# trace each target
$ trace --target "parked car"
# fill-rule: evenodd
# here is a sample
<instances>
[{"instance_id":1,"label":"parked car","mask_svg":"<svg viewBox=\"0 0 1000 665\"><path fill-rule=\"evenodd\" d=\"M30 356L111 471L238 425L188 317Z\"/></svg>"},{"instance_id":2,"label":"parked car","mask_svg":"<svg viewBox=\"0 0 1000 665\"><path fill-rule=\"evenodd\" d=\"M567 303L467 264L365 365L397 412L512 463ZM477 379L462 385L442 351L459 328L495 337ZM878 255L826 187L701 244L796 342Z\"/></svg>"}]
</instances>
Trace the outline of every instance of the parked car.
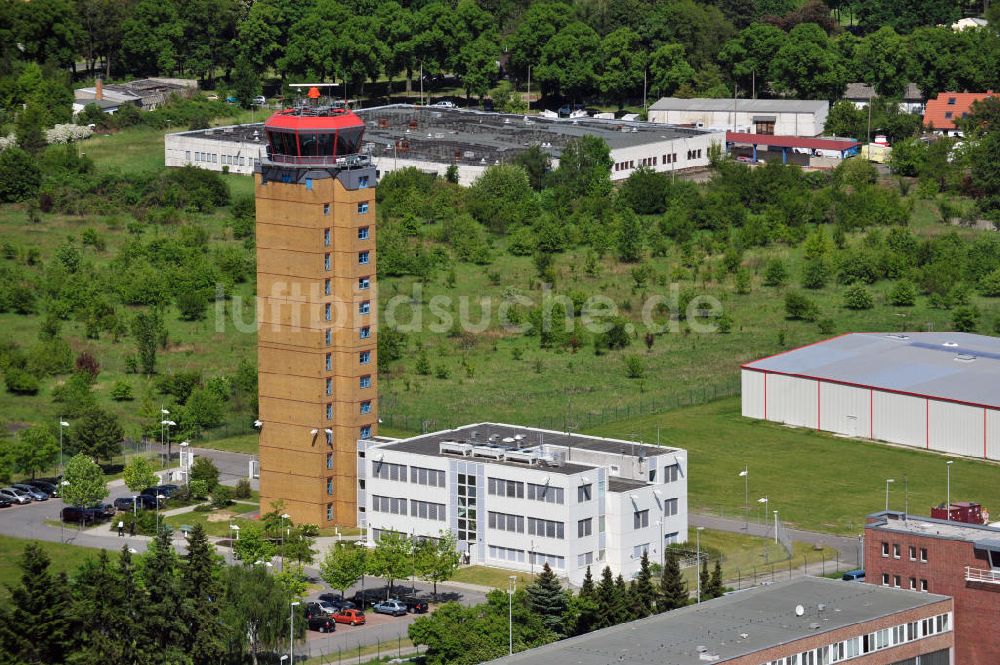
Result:
<instances>
[{"instance_id":1,"label":"parked car","mask_svg":"<svg viewBox=\"0 0 1000 665\"><path fill-rule=\"evenodd\" d=\"M233 96L227 96L225 100L227 102L225 103L235 104L239 101L237 97Z\"/></svg>"},{"instance_id":2,"label":"parked car","mask_svg":"<svg viewBox=\"0 0 1000 665\"><path fill-rule=\"evenodd\" d=\"M433 103L429 107L436 108L456 108L456 104L451 101L444 100Z\"/></svg>"},{"instance_id":3,"label":"parked car","mask_svg":"<svg viewBox=\"0 0 1000 665\"><path fill-rule=\"evenodd\" d=\"M307 614L306 617L307 624L309 629L317 631L321 633L334 632L336 629L336 622L329 616L325 614L319 614L313 615Z\"/></svg>"},{"instance_id":4,"label":"parked car","mask_svg":"<svg viewBox=\"0 0 1000 665\"><path fill-rule=\"evenodd\" d=\"M141 493L152 497L159 495L169 498L179 490L179 486L172 484L163 484L144 489Z\"/></svg>"},{"instance_id":5,"label":"parked car","mask_svg":"<svg viewBox=\"0 0 1000 665\"><path fill-rule=\"evenodd\" d=\"M96 519L107 519L113 517L117 514L117 510L113 504L109 503L96 503L86 507L94 512Z\"/></svg>"},{"instance_id":6,"label":"parked car","mask_svg":"<svg viewBox=\"0 0 1000 665\"><path fill-rule=\"evenodd\" d=\"M66 506L61 511L61 517L64 522L84 523L97 521L100 517L100 514L92 508L81 506Z\"/></svg>"},{"instance_id":7,"label":"parked car","mask_svg":"<svg viewBox=\"0 0 1000 665\"><path fill-rule=\"evenodd\" d=\"M253 98L252 104L259 106L263 106L266 105L266 99L263 95L259 95Z\"/></svg>"},{"instance_id":8,"label":"parked car","mask_svg":"<svg viewBox=\"0 0 1000 665\"><path fill-rule=\"evenodd\" d=\"M322 611L329 615L333 615L340 609L332 603L324 600L320 600L316 602L320 607Z\"/></svg>"},{"instance_id":9,"label":"parked car","mask_svg":"<svg viewBox=\"0 0 1000 665\"><path fill-rule=\"evenodd\" d=\"M558 109L558 113L559 117L569 117L575 112L580 111L584 111L586 107L582 104L566 104Z\"/></svg>"},{"instance_id":10,"label":"parked car","mask_svg":"<svg viewBox=\"0 0 1000 665\"><path fill-rule=\"evenodd\" d=\"M842 576L842 580L847 581L852 581L863 582L865 579L865 569L856 569L849 571L845 572Z\"/></svg>"},{"instance_id":11,"label":"parked car","mask_svg":"<svg viewBox=\"0 0 1000 665\"><path fill-rule=\"evenodd\" d=\"M323 601L330 604L337 609L356 609L357 605L353 602L349 600L345 600L340 594L330 593L323 593L318 596L318 601Z\"/></svg>"},{"instance_id":12,"label":"parked car","mask_svg":"<svg viewBox=\"0 0 1000 665\"><path fill-rule=\"evenodd\" d=\"M49 495L45 492L35 487L29 485L27 484L20 483L11 485L13 488L20 490L30 496L33 501L45 501L49 499Z\"/></svg>"},{"instance_id":13,"label":"parked car","mask_svg":"<svg viewBox=\"0 0 1000 665\"><path fill-rule=\"evenodd\" d=\"M366 617L361 610L344 608L339 610L331 616L338 623L345 623L353 626L366 624Z\"/></svg>"},{"instance_id":14,"label":"parked car","mask_svg":"<svg viewBox=\"0 0 1000 665\"><path fill-rule=\"evenodd\" d=\"M27 484L40 490L47 493L51 497L59 497L59 488L57 484L43 480L30 480Z\"/></svg>"},{"instance_id":15,"label":"parked car","mask_svg":"<svg viewBox=\"0 0 1000 665\"><path fill-rule=\"evenodd\" d=\"M0 496L0 508L4 508L8 507L12 505L12 500L5 496Z\"/></svg>"},{"instance_id":16,"label":"parked car","mask_svg":"<svg viewBox=\"0 0 1000 665\"><path fill-rule=\"evenodd\" d=\"M140 495L121 497L114 500L113 504L117 511L126 512L132 511L136 508L141 509L156 509L158 501L155 496L140 494ZM159 502L162 506L162 502Z\"/></svg>"},{"instance_id":17,"label":"parked car","mask_svg":"<svg viewBox=\"0 0 1000 665\"><path fill-rule=\"evenodd\" d=\"M413 597L407 597L402 599L405 604L409 612L417 614L427 613L429 609L429 605L426 600Z\"/></svg>"},{"instance_id":18,"label":"parked car","mask_svg":"<svg viewBox=\"0 0 1000 665\"><path fill-rule=\"evenodd\" d=\"M313 601L305 603L304 610L306 617L323 616L328 616L327 612L322 607L319 602Z\"/></svg>"},{"instance_id":19,"label":"parked car","mask_svg":"<svg viewBox=\"0 0 1000 665\"><path fill-rule=\"evenodd\" d=\"M30 495L22 491L12 487L6 487L0 490L0 496L4 496L9 499L12 503L23 504L31 503L32 499Z\"/></svg>"},{"instance_id":20,"label":"parked car","mask_svg":"<svg viewBox=\"0 0 1000 665\"><path fill-rule=\"evenodd\" d=\"M406 604L398 600L392 599L374 604L373 609L376 613L388 614L394 616L402 616L408 613Z\"/></svg>"}]
</instances>

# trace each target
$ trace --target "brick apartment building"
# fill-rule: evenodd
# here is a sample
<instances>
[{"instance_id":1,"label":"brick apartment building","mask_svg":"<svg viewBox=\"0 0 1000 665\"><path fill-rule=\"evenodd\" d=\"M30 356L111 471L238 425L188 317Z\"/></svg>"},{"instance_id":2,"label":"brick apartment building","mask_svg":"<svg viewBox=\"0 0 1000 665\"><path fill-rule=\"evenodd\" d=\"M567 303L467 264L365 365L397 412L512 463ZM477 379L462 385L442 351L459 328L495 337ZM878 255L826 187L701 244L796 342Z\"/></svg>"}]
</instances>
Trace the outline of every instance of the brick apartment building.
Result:
<instances>
[{"instance_id":1,"label":"brick apartment building","mask_svg":"<svg viewBox=\"0 0 1000 665\"><path fill-rule=\"evenodd\" d=\"M672 665L702 665L706 663L724 663L728 665L828 665L847 661L853 665L954 665L974 662L953 659L955 637L952 627L952 598L934 594L920 594L857 583L809 577L802 577L725 595L720 598L517 653L492 662L497 664L540 663L547 665L647 665L654 662ZM996 661L975 661L975 665L985 665Z\"/></svg>"},{"instance_id":2,"label":"brick apartment building","mask_svg":"<svg viewBox=\"0 0 1000 665\"><path fill-rule=\"evenodd\" d=\"M974 665L1000 663L1000 529L988 526L912 516L890 510L870 515L865 530L864 557L867 582L871 584L951 596L954 600L956 657L954 662L959 665Z\"/></svg>"}]
</instances>

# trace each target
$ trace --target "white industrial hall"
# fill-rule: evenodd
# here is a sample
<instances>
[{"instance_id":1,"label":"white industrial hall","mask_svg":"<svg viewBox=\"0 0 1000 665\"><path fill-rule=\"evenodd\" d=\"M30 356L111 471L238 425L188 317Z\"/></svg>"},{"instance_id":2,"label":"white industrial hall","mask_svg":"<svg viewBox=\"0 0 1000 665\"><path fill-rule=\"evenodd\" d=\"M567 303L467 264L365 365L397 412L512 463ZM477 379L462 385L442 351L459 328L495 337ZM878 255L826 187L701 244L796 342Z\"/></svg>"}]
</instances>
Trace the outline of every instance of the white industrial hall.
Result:
<instances>
[{"instance_id":1,"label":"white industrial hall","mask_svg":"<svg viewBox=\"0 0 1000 665\"><path fill-rule=\"evenodd\" d=\"M1000 338L965 333L931 332L923 333L851 333L742 365L742 410L743 416L967 457L1000 461Z\"/></svg>"}]
</instances>

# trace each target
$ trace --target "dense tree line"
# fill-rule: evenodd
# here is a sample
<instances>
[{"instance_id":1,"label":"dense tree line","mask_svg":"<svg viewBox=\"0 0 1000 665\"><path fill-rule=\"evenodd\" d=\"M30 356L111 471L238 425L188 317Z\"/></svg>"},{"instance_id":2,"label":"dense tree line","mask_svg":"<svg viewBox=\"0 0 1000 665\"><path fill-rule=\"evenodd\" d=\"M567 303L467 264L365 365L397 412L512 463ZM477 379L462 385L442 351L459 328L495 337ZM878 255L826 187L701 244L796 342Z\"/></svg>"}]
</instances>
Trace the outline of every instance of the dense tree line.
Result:
<instances>
[{"instance_id":1,"label":"dense tree line","mask_svg":"<svg viewBox=\"0 0 1000 665\"><path fill-rule=\"evenodd\" d=\"M193 665L257 663L260 656L273 654L287 643L289 632L289 603L299 596L279 575L270 575L264 566L225 566L206 538L203 528L197 524L188 536L186 555L176 554L169 531L163 530L151 542L146 554L134 556L126 546L116 558L103 550L70 575L50 571L50 557L36 543L29 544L18 562L22 572L20 583L12 588L12 603L0 609L0 660L11 665L81 663L141 664L170 662ZM301 637L304 622L298 620L295 627Z\"/></svg>"},{"instance_id":2,"label":"dense tree line","mask_svg":"<svg viewBox=\"0 0 1000 665\"><path fill-rule=\"evenodd\" d=\"M469 665L502 657L508 651L508 640L512 639L514 652L686 606L691 602L686 582L682 576L678 552L668 550L658 577L644 552L638 574L627 583L621 574L615 577L608 566L603 569L600 580L595 581L589 567L579 592L575 593L563 587L547 562L533 582L523 589L518 589L509 600L505 591L490 591L484 604L469 607L447 602L433 614L416 620L409 628L409 636L414 643L427 646L426 660L431 665L445 664ZM710 573L704 559L701 572L701 600L719 597L724 593L719 559ZM508 635L508 611L511 615L512 635Z\"/></svg>"}]
</instances>

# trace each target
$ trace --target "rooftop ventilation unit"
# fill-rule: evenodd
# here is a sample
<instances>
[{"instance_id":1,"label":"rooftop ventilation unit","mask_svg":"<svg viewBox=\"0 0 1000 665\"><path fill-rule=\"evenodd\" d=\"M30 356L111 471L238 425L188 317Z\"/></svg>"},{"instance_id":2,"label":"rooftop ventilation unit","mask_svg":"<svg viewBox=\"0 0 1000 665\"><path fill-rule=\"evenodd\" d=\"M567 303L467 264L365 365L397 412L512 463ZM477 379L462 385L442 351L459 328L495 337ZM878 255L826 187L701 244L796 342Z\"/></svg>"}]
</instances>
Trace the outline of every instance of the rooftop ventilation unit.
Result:
<instances>
[{"instance_id":1,"label":"rooftop ventilation unit","mask_svg":"<svg viewBox=\"0 0 1000 665\"><path fill-rule=\"evenodd\" d=\"M497 460L499 461L504 459L504 449L499 447L483 445L476 445L471 447L472 456L477 457Z\"/></svg>"},{"instance_id":2,"label":"rooftop ventilation unit","mask_svg":"<svg viewBox=\"0 0 1000 665\"><path fill-rule=\"evenodd\" d=\"M439 452L442 454L452 454L464 456L468 456L472 453L473 446L470 444L462 442L450 441L444 441L439 444Z\"/></svg>"},{"instance_id":3,"label":"rooftop ventilation unit","mask_svg":"<svg viewBox=\"0 0 1000 665\"><path fill-rule=\"evenodd\" d=\"M956 347L959 345L955 342L944 342L942 345L951 348Z\"/></svg>"},{"instance_id":4,"label":"rooftop ventilation unit","mask_svg":"<svg viewBox=\"0 0 1000 665\"><path fill-rule=\"evenodd\" d=\"M536 463L540 457L538 451L534 449L526 449L524 450L508 450L505 454L505 460L512 462L517 462L530 465Z\"/></svg>"},{"instance_id":5,"label":"rooftop ventilation unit","mask_svg":"<svg viewBox=\"0 0 1000 665\"><path fill-rule=\"evenodd\" d=\"M968 354L961 354L955 357L955 361L969 363L974 361L978 358L976 356Z\"/></svg>"}]
</instances>

